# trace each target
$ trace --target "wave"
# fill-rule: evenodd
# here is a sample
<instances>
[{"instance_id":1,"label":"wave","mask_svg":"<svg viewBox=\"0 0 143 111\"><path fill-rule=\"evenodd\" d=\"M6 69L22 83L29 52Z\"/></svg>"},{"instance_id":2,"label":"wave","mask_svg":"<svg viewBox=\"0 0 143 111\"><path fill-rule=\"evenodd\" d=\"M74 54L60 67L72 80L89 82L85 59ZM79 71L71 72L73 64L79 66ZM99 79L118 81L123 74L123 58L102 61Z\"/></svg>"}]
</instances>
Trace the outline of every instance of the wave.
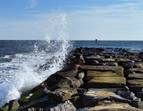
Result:
<instances>
[{"instance_id":1,"label":"wave","mask_svg":"<svg viewBox=\"0 0 143 111\"><path fill-rule=\"evenodd\" d=\"M29 53L18 53L16 54L11 58L11 56L7 55L4 56L5 59L9 59L10 57L11 61L5 62L1 62L0 65L0 70L1 68L0 75L0 90L1 88L0 97L0 107L4 106L3 105L11 100L15 99L19 99L22 93L28 90L29 90L39 84L46 79L52 74L59 70L61 70L63 66L63 62L65 59L68 52L69 43L67 40L68 36L67 31L67 25L66 16L68 16L64 13L59 13L50 18L48 22L49 22L50 26L48 26L48 29L50 29L45 36L46 42L36 43L34 45L34 51ZM51 40L52 38L56 38L56 40Z\"/></svg>"}]
</instances>

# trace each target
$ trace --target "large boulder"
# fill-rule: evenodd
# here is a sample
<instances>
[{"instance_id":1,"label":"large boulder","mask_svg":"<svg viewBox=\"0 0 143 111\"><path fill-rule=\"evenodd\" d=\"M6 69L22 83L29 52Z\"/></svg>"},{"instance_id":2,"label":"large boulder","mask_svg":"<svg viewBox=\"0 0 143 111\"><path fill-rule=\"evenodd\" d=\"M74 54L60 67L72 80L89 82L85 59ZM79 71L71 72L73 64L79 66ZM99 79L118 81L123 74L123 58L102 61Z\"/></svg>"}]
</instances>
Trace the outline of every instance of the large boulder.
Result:
<instances>
[{"instance_id":1,"label":"large boulder","mask_svg":"<svg viewBox=\"0 0 143 111\"><path fill-rule=\"evenodd\" d=\"M78 93L77 90L78 89L70 88L61 88L57 89L54 91L49 92L48 95L50 103L60 103L71 98L71 96L77 93Z\"/></svg>"},{"instance_id":2,"label":"large boulder","mask_svg":"<svg viewBox=\"0 0 143 111\"><path fill-rule=\"evenodd\" d=\"M9 106L8 111L15 110L20 106L20 105L17 100L12 100L9 102Z\"/></svg>"},{"instance_id":3,"label":"large boulder","mask_svg":"<svg viewBox=\"0 0 143 111\"><path fill-rule=\"evenodd\" d=\"M33 108L33 107L28 109L28 111L75 111L76 109L74 105L68 100L66 101L65 101L59 104L50 106L49 107L41 108Z\"/></svg>"},{"instance_id":4,"label":"large boulder","mask_svg":"<svg viewBox=\"0 0 143 111\"><path fill-rule=\"evenodd\" d=\"M73 88L77 88L80 87L84 84L82 79L80 79L65 77L67 78L62 79L56 84L51 87L50 86L50 90L52 90L52 91L58 88L71 88L69 87Z\"/></svg>"}]
</instances>

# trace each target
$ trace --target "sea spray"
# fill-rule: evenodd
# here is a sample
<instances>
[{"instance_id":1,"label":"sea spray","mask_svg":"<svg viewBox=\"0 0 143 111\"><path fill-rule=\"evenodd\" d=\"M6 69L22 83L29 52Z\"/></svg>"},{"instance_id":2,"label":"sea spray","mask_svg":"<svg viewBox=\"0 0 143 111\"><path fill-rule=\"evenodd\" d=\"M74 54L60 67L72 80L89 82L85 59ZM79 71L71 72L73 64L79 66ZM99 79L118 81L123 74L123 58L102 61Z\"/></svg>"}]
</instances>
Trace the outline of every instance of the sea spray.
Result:
<instances>
[{"instance_id":1,"label":"sea spray","mask_svg":"<svg viewBox=\"0 0 143 111\"><path fill-rule=\"evenodd\" d=\"M66 14L64 13L60 13L58 12L57 14L53 14L49 19L48 21L47 32L45 36L46 42L36 43L33 45L34 51L29 53L18 53L13 56L9 62L0 63L0 70L1 68L0 75L0 91L1 89L0 96L0 107L4 106L3 105L11 100L15 99L19 99L21 94L26 91L29 90L39 84L47 78L52 74L61 69L62 69L63 62L65 59L69 45L68 40L67 42L68 34L67 27ZM8 55L4 56L9 58ZM55 40L50 40L53 39Z\"/></svg>"}]
</instances>

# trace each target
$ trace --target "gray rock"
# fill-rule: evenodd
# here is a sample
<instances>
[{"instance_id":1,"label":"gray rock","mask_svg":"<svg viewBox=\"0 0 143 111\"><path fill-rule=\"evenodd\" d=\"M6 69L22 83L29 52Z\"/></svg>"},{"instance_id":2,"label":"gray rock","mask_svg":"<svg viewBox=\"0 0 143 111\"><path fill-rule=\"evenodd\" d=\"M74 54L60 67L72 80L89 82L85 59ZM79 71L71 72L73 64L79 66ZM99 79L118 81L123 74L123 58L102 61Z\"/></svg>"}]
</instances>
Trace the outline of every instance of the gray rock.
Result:
<instances>
[{"instance_id":1,"label":"gray rock","mask_svg":"<svg viewBox=\"0 0 143 111\"><path fill-rule=\"evenodd\" d=\"M65 101L57 105L48 107L46 108L45 106L44 110L47 111L75 111L76 109L74 105L68 100L66 101Z\"/></svg>"},{"instance_id":2,"label":"gray rock","mask_svg":"<svg viewBox=\"0 0 143 111\"><path fill-rule=\"evenodd\" d=\"M83 79L84 75L85 76L84 72L79 72L77 76L79 80L80 79Z\"/></svg>"},{"instance_id":3,"label":"gray rock","mask_svg":"<svg viewBox=\"0 0 143 111\"><path fill-rule=\"evenodd\" d=\"M12 110L17 109L20 105L17 100L12 100L9 102L9 106L8 111Z\"/></svg>"}]
</instances>

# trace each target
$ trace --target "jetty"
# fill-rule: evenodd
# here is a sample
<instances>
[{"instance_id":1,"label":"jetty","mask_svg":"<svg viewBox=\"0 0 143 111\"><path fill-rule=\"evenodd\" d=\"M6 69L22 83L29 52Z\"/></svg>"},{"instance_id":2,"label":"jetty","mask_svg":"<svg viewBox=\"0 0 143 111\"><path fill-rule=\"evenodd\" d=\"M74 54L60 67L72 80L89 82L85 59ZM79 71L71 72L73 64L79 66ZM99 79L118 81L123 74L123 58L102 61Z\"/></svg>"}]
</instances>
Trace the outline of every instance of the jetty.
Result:
<instances>
[{"instance_id":1,"label":"jetty","mask_svg":"<svg viewBox=\"0 0 143 111\"><path fill-rule=\"evenodd\" d=\"M12 100L0 109L3 111L5 110L32 111L142 111L143 109L143 52L137 53L132 53L122 48L85 48L81 47L77 48L69 53L65 61L63 69L53 74L40 84L28 92L22 95L19 100Z\"/></svg>"}]
</instances>

